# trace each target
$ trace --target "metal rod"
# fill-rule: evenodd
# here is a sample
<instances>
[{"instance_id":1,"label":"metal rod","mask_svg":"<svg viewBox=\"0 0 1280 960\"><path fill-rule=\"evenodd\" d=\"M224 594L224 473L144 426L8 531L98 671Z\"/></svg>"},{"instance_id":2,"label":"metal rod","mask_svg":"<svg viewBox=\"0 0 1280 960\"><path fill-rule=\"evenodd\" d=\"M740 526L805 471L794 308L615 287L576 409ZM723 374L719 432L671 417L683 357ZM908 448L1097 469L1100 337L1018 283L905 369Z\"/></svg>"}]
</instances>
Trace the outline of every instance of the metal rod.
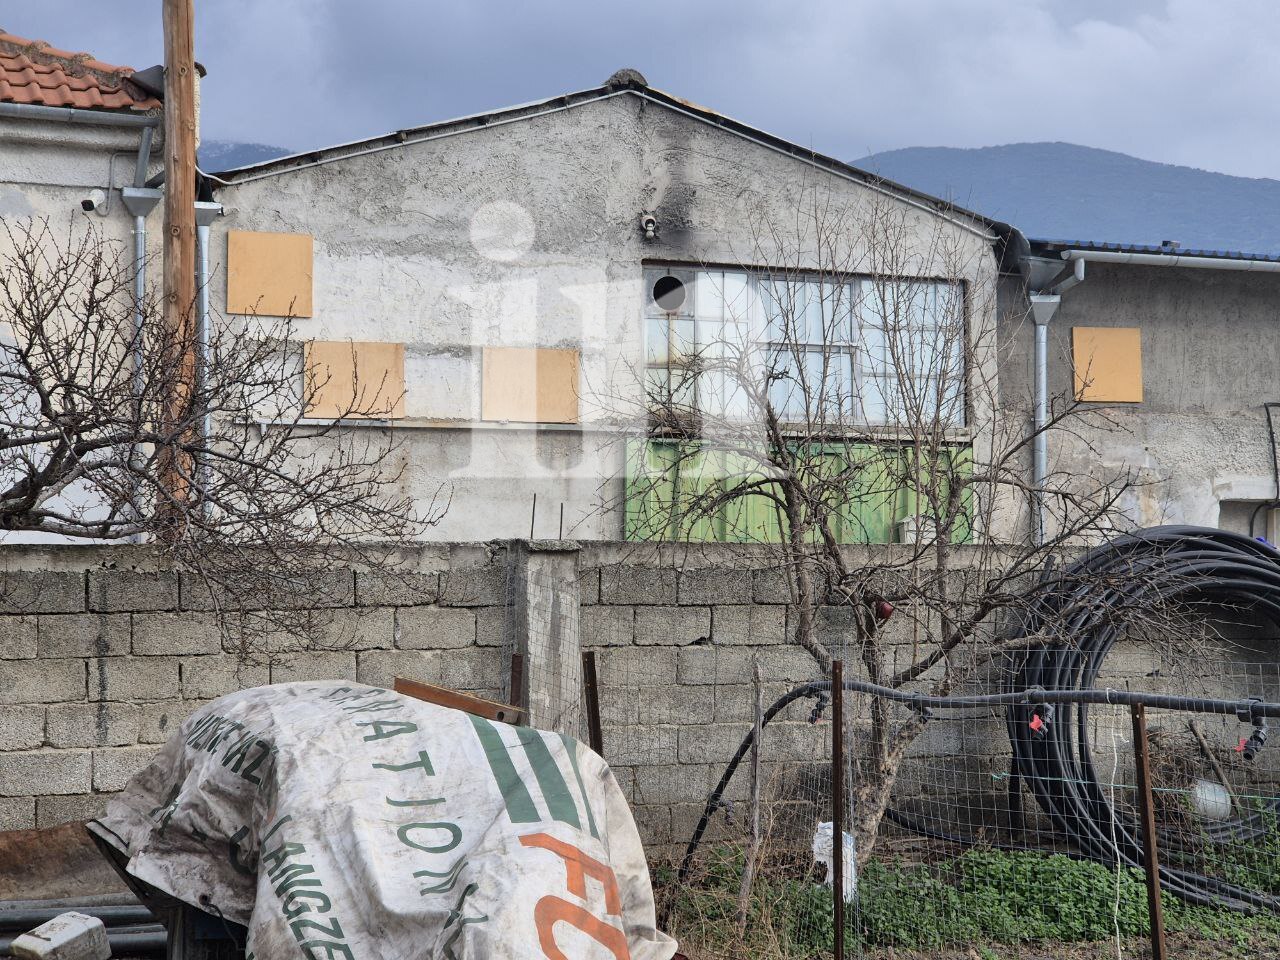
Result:
<instances>
[{"instance_id":1,"label":"metal rod","mask_svg":"<svg viewBox=\"0 0 1280 960\"><path fill-rule=\"evenodd\" d=\"M537 495L535 491L532 497L532 501L530 527L529 540L534 539L534 534L536 518L536 513Z\"/></svg>"},{"instance_id":2,"label":"metal rod","mask_svg":"<svg viewBox=\"0 0 1280 960\"><path fill-rule=\"evenodd\" d=\"M582 654L582 669L584 698L587 720L589 745L594 752L603 757L602 729L600 716L597 673L595 655L594 651L587 651Z\"/></svg>"},{"instance_id":3,"label":"metal rod","mask_svg":"<svg viewBox=\"0 0 1280 960\"><path fill-rule=\"evenodd\" d=\"M559 527L558 540L563 540L564 507L563 501L561 502L559 512Z\"/></svg>"},{"instance_id":4,"label":"metal rod","mask_svg":"<svg viewBox=\"0 0 1280 960\"><path fill-rule=\"evenodd\" d=\"M845 931L844 870L844 763L843 660L834 660L831 669L832 750L832 871L834 906L834 960L843 960Z\"/></svg>"},{"instance_id":5,"label":"metal rod","mask_svg":"<svg viewBox=\"0 0 1280 960\"><path fill-rule=\"evenodd\" d=\"M1131 706L1131 714L1137 787L1149 910L1149 921L1153 960L1167 960L1161 897L1160 870L1150 771L1149 747L1144 704L1136 703Z\"/></svg>"},{"instance_id":6,"label":"metal rod","mask_svg":"<svg viewBox=\"0 0 1280 960\"><path fill-rule=\"evenodd\" d=\"M760 750L763 726L763 691L758 652L752 656L754 702L750 773L750 828L748 848L739 890L737 920L739 936L745 936L748 921L750 917L751 892L753 887L761 840L760 803Z\"/></svg>"},{"instance_id":7,"label":"metal rod","mask_svg":"<svg viewBox=\"0 0 1280 960\"><path fill-rule=\"evenodd\" d=\"M513 652L511 656L508 700L510 704L523 710L527 709L527 705L524 688L524 654Z\"/></svg>"}]
</instances>

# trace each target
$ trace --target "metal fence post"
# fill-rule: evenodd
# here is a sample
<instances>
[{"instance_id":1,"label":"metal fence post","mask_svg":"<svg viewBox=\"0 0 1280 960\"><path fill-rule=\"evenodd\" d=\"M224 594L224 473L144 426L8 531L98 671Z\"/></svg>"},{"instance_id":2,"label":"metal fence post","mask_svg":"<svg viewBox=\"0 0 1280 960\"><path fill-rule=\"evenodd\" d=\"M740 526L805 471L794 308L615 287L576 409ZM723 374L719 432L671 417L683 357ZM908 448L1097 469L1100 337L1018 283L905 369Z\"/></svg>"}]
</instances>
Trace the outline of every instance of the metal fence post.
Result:
<instances>
[{"instance_id":1,"label":"metal fence post","mask_svg":"<svg viewBox=\"0 0 1280 960\"><path fill-rule=\"evenodd\" d=\"M1158 850L1150 771L1149 747L1144 704L1134 703L1131 708L1136 777L1149 909L1149 921L1153 960L1167 960L1161 897Z\"/></svg>"},{"instance_id":2,"label":"metal fence post","mask_svg":"<svg viewBox=\"0 0 1280 960\"><path fill-rule=\"evenodd\" d=\"M832 863L834 930L834 960L844 960L845 935L844 868L844 753L843 660L834 660L831 669L832 750Z\"/></svg>"}]
</instances>

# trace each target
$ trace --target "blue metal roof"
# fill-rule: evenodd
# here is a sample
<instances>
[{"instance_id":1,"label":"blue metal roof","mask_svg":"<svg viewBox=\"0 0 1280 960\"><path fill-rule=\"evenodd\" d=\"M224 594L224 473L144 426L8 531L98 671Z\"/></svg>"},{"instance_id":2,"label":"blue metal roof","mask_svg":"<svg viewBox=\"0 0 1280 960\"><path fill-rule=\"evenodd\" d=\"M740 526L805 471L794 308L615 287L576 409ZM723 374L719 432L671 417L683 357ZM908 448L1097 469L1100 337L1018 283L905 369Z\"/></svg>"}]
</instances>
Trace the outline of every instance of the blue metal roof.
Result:
<instances>
[{"instance_id":1,"label":"blue metal roof","mask_svg":"<svg viewBox=\"0 0 1280 960\"><path fill-rule=\"evenodd\" d=\"M1254 253L1226 250L1214 250L1174 247L1159 245L1105 242L1099 241L1048 239L1037 239L1029 238L1028 242L1034 248L1047 248L1056 251L1071 249L1193 257L1280 262L1280 254L1268 253Z\"/></svg>"}]
</instances>

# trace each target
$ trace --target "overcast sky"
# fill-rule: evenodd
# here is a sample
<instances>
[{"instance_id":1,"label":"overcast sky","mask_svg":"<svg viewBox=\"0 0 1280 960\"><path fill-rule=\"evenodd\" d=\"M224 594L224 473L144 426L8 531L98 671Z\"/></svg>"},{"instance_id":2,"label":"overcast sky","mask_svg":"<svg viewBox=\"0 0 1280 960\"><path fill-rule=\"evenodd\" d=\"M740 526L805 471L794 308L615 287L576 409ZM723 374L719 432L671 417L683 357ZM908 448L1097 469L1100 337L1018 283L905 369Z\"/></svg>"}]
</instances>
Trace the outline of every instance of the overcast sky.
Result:
<instances>
[{"instance_id":1,"label":"overcast sky","mask_svg":"<svg viewBox=\"0 0 1280 960\"><path fill-rule=\"evenodd\" d=\"M307 149L599 85L619 66L637 67L653 85L844 160L902 146L982 146L1024 141L1061 140L1245 176L1280 176L1280 1L1253 0L721 0L611 4L593 0L535 3L486 0L197 0L197 56L210 70L204 86L204 136ZM45 0L11 6L0 21L7 31L141 68L161 61L160 0Z\"/></svg>"}]
</instances>

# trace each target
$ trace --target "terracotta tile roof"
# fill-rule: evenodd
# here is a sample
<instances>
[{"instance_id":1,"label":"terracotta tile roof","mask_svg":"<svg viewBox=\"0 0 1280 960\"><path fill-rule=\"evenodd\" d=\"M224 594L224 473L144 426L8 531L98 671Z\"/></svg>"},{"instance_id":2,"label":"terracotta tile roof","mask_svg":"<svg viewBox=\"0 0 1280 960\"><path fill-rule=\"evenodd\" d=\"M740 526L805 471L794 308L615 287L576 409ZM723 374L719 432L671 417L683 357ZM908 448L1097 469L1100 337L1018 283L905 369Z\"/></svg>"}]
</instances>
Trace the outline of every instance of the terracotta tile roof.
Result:
<instances>
[{"instance_id":1,"label":"terracotta tile roof","mask_svg":"<svg viewBox=\"0 0 1280 960\"><path fill-rule=\"evenodd\" d=\"M86 53L74 53L53 48L43 41L32 41L0 30L0 102L83 109L145 111L160 107L161 102L128 80L134 68L101 62Z\"/></svg>"}]
</instances>

